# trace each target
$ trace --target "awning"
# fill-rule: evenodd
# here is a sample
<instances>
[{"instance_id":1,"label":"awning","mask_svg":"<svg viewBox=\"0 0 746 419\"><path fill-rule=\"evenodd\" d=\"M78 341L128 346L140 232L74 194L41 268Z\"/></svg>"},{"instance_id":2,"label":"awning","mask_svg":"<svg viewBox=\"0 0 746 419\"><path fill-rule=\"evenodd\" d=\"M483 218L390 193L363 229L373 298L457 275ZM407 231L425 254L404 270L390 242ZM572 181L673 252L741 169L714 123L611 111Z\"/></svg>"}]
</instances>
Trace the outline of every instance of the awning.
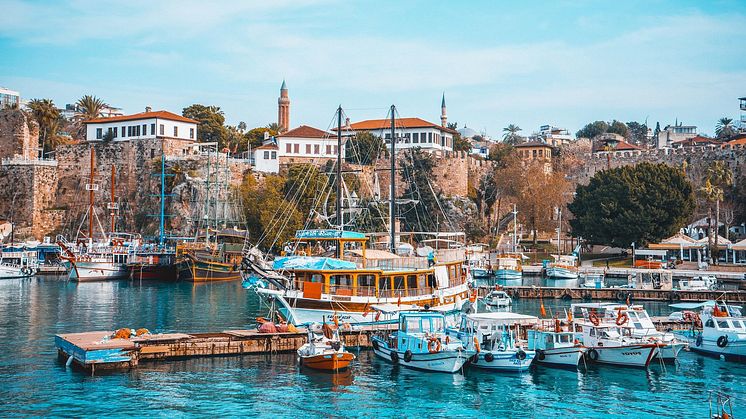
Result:
<instances>
[{"instance_id":1,"label":"awning","mask_svg":"<svg viewBox=\"0 0 746 419\"><path fill-rule=\"evenodd\" d=\"M287 256L285 257L279 257L274 260L273 265L273 270L333 270L356 269L356 263L338 259L323 257L299 256Z\"/></svg>"}]
</instances>

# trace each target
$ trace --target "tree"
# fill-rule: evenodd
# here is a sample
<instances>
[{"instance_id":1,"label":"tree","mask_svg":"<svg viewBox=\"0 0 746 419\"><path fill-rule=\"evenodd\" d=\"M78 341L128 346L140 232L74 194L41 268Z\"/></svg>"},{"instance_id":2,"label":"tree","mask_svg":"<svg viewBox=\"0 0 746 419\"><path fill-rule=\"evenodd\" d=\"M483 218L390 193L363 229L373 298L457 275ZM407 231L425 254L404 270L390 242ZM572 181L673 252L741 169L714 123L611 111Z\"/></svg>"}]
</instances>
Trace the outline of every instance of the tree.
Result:
<instances>
[{"instance_id":1,"label":"tree","mask_svg":"<svg viewBox=\"0 0 746 419\"><path fill-rule=\"evenodd\" d=\"M556 228L556 224L553 220L554 209L565 205L565 194L569 188L569 183L561 173L546 173L544 163L538 161L522 166L522 180L516 187L515 199L519 212L519 219L522 219L532 233L533 243L537 244L537 231L544 231Z\"/></svg>"},{"instance_id":2,"label":"tree","mask_svg":"<svg viewBox=\"0 0 746 419\"><path fill-rule=\"evenodd\" d=\"M354 137L348 139L345 144L345 160L350 163L356 164L369 165L379 158L385 147L383 140L379 137L374 135L367 131L362 131L357 133Z\"/></svg>"},{"instance_id":3,"label":"tree","mask_svg":"<svg viewBox=\"0 0 746 419\"><path fill-rule=\"evenodd\" d=\"M639 248L651 242L657 242L676 233L689 219L693 213L695 205L693 188L681 169L663 164L654 164L645 162L632 166L624 166L598 172L592 177L588 185L577 186L575 198L568 207L574 216L570 223L573 237L582 237L588 244L599 244L625 248L629 247L634 241Z\"/></svg>"},{"instance_id":4,"label":"tree","mask_svg":"<svg viewBox=\"0 0 746 419\"><path fill-rule=\"evenodd\" d=\"M714 248L711 248L711 254L714 254L714 263L718 264L719 242L719 235L718 231L720 224L720 204L724 198L725 188L731 186L733 182L733 174L730 168L722 160L718 160L711 163L707 169L705 177L705 185L700 189L709 202L714 202L716 206L716 213L714 233ZM713 229L710 222L711 217L708 217L708 244L712 242L712 233Z\"/></svg>"},{"instance_id":5,"label":"tree","mask_svg":"<svg viewBox=\"0 0 746 419\"><path fill-rule=\"evenodd\" d=\"M433 176L434 160L430 154L419 149L410 149L403 152L404 157L400 165L404 180L405 188L403 196L404 200L411 200L412 204L398 206L399 214L404 220L403 231L436 231L439 227L438 219L443 220L443 216L439 202L441 194L435 190L430 182Z\"/></svg>"},{"instance_id":6,"label":"tree","mask_svg":"<svg viewBox=\"0 0 746 419\"><path fill-rule=\"evenodd\" d=\"M509 160L513 159L514 147L509 144L503 143L497 143L490 147L488 156L488 160L493 161L496 167L505 167Z\"/></svg>"},{"instance_id":7,"label":"tree","mask_svg":"<svg viewBox=\"0 0 746 419\"><path fill-rule=\"evenodd\" d=\"M280 132L280 125L277 123L270 123L265 127L271 131L278 133Z\"/></svg>"},{"instance_id":8,"label":"tree","mask_svg":"<svg viewBox=\"0 0 746 419\"><path fill-rule=\"evenodd\" d=\"M61 124L61 114L51 99L32 99L27 106L31 111L31 115L35 121L39 124L40 132L40 139L42 151L42 159L48 147L52 150L56 148L60 143L61 138L58 134Z\"/></svg>"},{"instance_id":9,"label":"tree","mask_svg":"<svg viewBox=\"0 0 746 419\"><path fill-rule=\"evenodd\" d=\"M284 196L288 198L291 202L294 202L301 213L307 216L311 215L312 210L323 210L324 200L327 193L331 187L331 192L328 197L328 203L332 209L335 205L336 199L335 189L336 181L334 177L329 178L322 173L316 165L308 163L294 164L289 167L283 189Z\"/></svg>"},{"instance_id":10,"label":"tree","mask_svg":"<svg viewBox=\"0 0 746 419\"><path fill-rule=\"evenodd\" d=\"M241 188L241 192L244 204L247 226L255 245L265 251L279 250L283 244L293 238L296 230L303 227L303 216L293 204L285 199L283 192L285 181L280 175L269 175L265 177L263 182L259 183L253 175L249 174L245 176Z\"/></svg>"},{"instance_id":11,"label":"tree","mask_svg":"<svg viewBox=\"0 0 746 419\"><path fill-rule=\"evenodd\" d=\"M76 105L78 110L76 113L76 119L83 121L98 118L103 116L103 111L109 106L101 99L95 96L90 95L86 95L77 100Z\"/></svg>"},{"instance_id":12,"label":"tree","mask_svg":"<svg viewBox=\"0 0 746 419\"><path fill-rule=\"evenodd\" d=\"M458 122L450 122L452 123L447 123L447 128L454 130L457 130L458 128Z\"/></svg>"},{"instance_id":13,"label":"tree","mask_svg":"<svg viewBox=\"0 0 746 419\"><path fill-rule=\"evenodd\" d=\"M461 151L470 152L472 148L471 143L467 140L462 138L460 134L454 133L453 136L453 151Z\"/></svg>"},{"instance_id":14,"label":"tree","mask_svg":"<svg viewBox=\"0 0 746 419\"><path fill-rule=\"evenodd\" d=\"M715 132L718 139L724 139L726 140L736 135L736 131L733 125L733 120L730 118L724 117L719 119L717 123Z\"/></svg>"},{"instance_id":15,"label":"tree","mask_svg":"<svg viewBox=\"0 0 746 419\"><path fill-rule=\"evenodd\" d=\"M229 134L228 129L224 126L225 120L223 112L218 106L207 106L199 104L194 104L183 109L182 115L195 120L199 122L198 137L198 142L217 142L219 148L225 147Z\"/></svg>"},{"instance_id":16,"label":"tree","mask_svg":"<svg viewBox=\"0 0 746 419\"><path fill-rule=\"evenodd\" d=\"M639 122L631 121L626 124L628 130L627 139L634 144L642 145L647 143L647 135L648 129L647 125L638 123Z\"/></svg>"},{"instance_id":17,"label":"tree","mask_svg":"<svg viewBox=\"0 0 746 419\"><path fill-rule=\"evenodd\" d=\"M263 145L266 133L267 137L272 137L277 136L278 132L267 127L258 127L250 130L244 134L245 142L253 148ZM238 149L242 150L246 150L246 146L243 145Z\"/></svg>"},{"instance_id":18,"label":"tree","mask_svg":"<svg viewBox=\"0 0 746 419\"><path fill-rule=\"evenodd\" d=\"M503 142L509 144L514 145L520 143L522 139L517 133L523 130L517 125L511 123L507 127L503 128Z\"/></svg>"},{"instance_id":19,"label":"tree","mask_svg":"<svg viewBox=\"0 0 746 419\"><path fill-rule=\"evenodd\" d=\"M247 125L244 121L240 121L238 125L237 124L237 129L243 134L246 130L247 129Z\"/></svg>"},{"instance_id":20,"label":"tree","mask_svg":"<svg viewBox=\"0 0 746 419\"><path fill-rule=\"evenodd\" d=\"M604 121L594 121L596 122L589 123L576 133L576 138L587 138L592 139L599 135L607 132L609 128L609 124Z\"/></svg>"},{"instance_id":21,"label":"tree","mask_svg":"<svg viewBox=\"0 0 746 419\"><path fill-rule=\"evenodd\" d=\"M618 134L626 138L628 137L628 128L626 124L620 121L614 120L613 120L606 132L609 133L613 133Z\"/></svg>"}]
</instances>

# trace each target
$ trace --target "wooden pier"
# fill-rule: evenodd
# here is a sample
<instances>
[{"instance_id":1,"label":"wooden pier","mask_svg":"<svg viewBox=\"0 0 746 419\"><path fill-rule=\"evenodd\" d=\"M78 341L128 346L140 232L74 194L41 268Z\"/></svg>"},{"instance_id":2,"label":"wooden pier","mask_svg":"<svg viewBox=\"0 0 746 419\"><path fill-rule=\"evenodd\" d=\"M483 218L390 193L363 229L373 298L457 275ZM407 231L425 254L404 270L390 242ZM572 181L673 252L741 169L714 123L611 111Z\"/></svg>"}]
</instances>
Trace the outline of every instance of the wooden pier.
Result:
<instances>
[{"instance_id":1,"label":"wooden pier","mask_svg":"<svg viewBox=\"0 0 746 419\"><path fill-rule=\"evenodd\" d=\"M109 339L115 333L111 331L101 331L55 335L55 343L59 357L66 361L93 373L97 370L108 369L126 369L135 367L142 362L171 360L198 357L207 357L252 354L267 354L295 351L307 341L307 329L299 329L298 333L260 333L255 330L230 330L214 333L182 333L148 334L128 339ZM347 347L371 347L371 335L377 331L394 329L397 325L382 325L374 328L368 327L359 330L341 331L340 335Z\"/></svg>"},{"instance_id":2,"label":"wooden pier","mask_svg":"<svg viewBox=\"0 0 746 419\"><path fill-rule=\"evenodd\" d=\"M691 291L619 288L569 288L525 286L502 287L513 299L536 299L540 298L551 299L594 301L599 300L625 302L628 298L631 302L648 301L657 301L674 303L679 302L700 302L710 300L718 300L730 303L746 303L746 291L739 290L729 291ZM493 288L480 287L480 295L485 295Z\"/></svg>"}]
</instances>

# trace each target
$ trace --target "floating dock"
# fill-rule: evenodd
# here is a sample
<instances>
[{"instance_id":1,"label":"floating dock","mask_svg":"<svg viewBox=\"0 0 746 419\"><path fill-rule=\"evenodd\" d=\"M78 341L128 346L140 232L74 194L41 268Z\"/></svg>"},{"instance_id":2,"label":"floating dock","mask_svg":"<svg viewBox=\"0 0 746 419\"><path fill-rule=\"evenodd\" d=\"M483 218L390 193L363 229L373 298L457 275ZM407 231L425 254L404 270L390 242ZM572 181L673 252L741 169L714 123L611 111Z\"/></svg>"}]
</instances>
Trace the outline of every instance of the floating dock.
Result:
<instances>
[{"instance_id":1,"label":"floating dock","mask_svg":"<svg viewBox=\"0 0 746 419\"><path fill-rule=\"evenodd\" d=\"M260 333L256 330L230 330L214 333L180 333L148 334L128 339L110 339L114 331L100 331L55 335L55 343L59 357L66 361L93 373L97 370L108 369L126 369L135 367L142 362L191 358L251 354L267 354L295 351L307 342L307 330L301 327L297 333ZM375 331L395 330L396 325L388 324L374 327L367 327L360 330L341 331L340 336L347 347L371 347L370 338Z\"/></svg>"},{"instance_id":2,"label":"floating dock","mask_svg":"<svg viewBox=\"0 0 746 419\"><path fill-rule=\"evenodd\" d=\"M514 299L536 299L540 298L549 299L596 301L600 300L624 302L628 299L632 302L646 301L681 302L700 302L710 300L718 300L730 303L746 303L746 291L737 290L729 291L692 291L620 288L572 288L550 287L520 286L507 286L502 288L507 293ZM480 295L486 295L493 287L480 287Z\"/></svg>"}]
</instances>

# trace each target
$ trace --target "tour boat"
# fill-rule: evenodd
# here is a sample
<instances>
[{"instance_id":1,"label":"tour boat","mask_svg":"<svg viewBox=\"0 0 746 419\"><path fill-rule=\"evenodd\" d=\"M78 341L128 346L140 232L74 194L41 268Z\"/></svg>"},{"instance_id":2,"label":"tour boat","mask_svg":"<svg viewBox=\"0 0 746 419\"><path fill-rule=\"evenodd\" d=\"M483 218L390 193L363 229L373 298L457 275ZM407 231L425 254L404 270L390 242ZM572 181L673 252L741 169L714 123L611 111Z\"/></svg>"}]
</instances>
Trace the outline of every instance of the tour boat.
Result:
<instances>
[{"instance_id":1,"label":"tour boat","mask_svg":"<svg viewBox=\"0 0 746 419\"><path fill-rule=\"evenodd\" d=\"M483 303L488 307L493 308L504 308L512 306L512 300L510 296L504 291L497 289L493 290L482 299Z\"/></svg>"},{"instance_id":2,"label":"tour boat","mask_svg":"<svg viewBox=\"0 0 746 419\"><path fill-rule=\"evenodd\" d=\"M532 329L528 329L528 349L536 351L535 362L552 366L563 367L576 368L583 357L587 350L575 337L573 332L562 326L562 322L558 319L552 319L550 320L543 320Z\"/></svg>"},{"instance_id":3,"label":"tour boat","mask_svg":"<svg viewBox=\"0 0 746 419\"><path fill-rule=\"evenodd\" d=\"M299 362L302 366L314 369L328 371L338 371L346 369L355 358L353 354L346 351L344 346L339 336L339 328L333 328L328 324L323 325L315 323L308 328L308 342L300 347L297 351Z\"/></svg>"},{"instance_id":4,"label":"tour boat","mask_svg":"<svg viewBox=\"0 0 746 419\"><path fill-rule=\"evenodd\" d=\"M138 244L114 237L110 242L94 242L82 243L72 250L63 243L59 243L66 255L61 256L64 265L67 269L69 280L76 282L81 282L125 279L129 277L127 266L131 248Z\"/></svg>"},{"instance_id":5,"label":"tour boat","mask_svg":"<svg viewBox=\"0 0 746 419\"><path fill-rule=\"evenodd\" d=\"M247 232L235 229L228 229L215 232L214 236L206 233L204 241L200 238L197 242L179 244L176 248L176 255L178 274L178 279L182 281L203 282L237 280L242 278L240 270L243 258L242 249Z\"/></svg>"},{"instance_id":6,"label":"tour boat","mask_svg":"<svg viewBox=\"0 0 746 419\"><path fill-rule=\"evenodd\" d=\"M390 333L386 332L382 335L375 335L371 338L374 354L394 364L414 369L436 372L453 373L458 372L470 358L475 354L474 350L466 349L460 340L448 338L445 331L445 317L442 313L429 311L415 311L411 312L400 312L398 318L398 330Z\"/></svg>"},{"instance_id":7,"label":"tour boat","mask_svg":"<svg viewBox=\"0 0 746 419\"><path fill-rule=\"evenodd\" d=\"M571 308L573 327L576 337L580 337L582 344L587 348L587 357L590 361L605 364L633 367L646 368L659 353L659 349L666 345L658 342L653 342L633 336L631 327L618 325L616 321L611 321L598 315L599 304L588 303L586 304L573 304Z\"/></svg>"},{"instance_id":8,"label":"tour boat","mask_svg":"<svg viewBox=\"0 0 746 419\"><path fill-rule=\"evenodd\" d=\"M449 328L447 332L450 338L464 342L467 349L477 353L470 359L470 366L493 371L520 372L526 371L535 357L535 352L519 344L518 337L520 333L521 326L530 326L539 321L537 317L509 312L493 312L462 315L460 324L458 328Z\"/></svg>"},{"instance_id":9,"label":"tour boat","mask_svg":"<svg viewBox=\"0 0 746 419\"><path fill-rule=\"evenodd\" d=\"M520 280L522 277L522 267L520 257L520 255L502 255L497 257L496 262L496 267L494 271L495 278L502 281L515 280Z\"/></svg>"},{"instance_id":10,"label":"tour boat","mask_svg":"<svg viewBox=\"0 0 746 419\"><path fill-rule=\"evenodd\" d=\"M32 276L38 271L38 262L36 258L36 252L25 250L22 248L15 248L11 246L0 251L0 279L4 279L23 278Z\"/></svg>"},{"instance_id":11,"label":"tour boat","mask_svg":"<svg viewBox=\"0 0 746 419\"><path fill-rule=\"evenodd\" d=\"M708 301L701 303L682 303L672 304L670 307L687 310L702 309L701 314L697 315L685 311L684 321L692 322L690 329L677 334L688 340L690 349L703 354L722 357L727 360L746 362L746 317L741 314L742 307L714 301Z\"/></svg>"},{"instance_id":12,"label":"tour boat","mask_svg":"<svg viewBox=\"0 0 746 419\"><path fill-rule=\"evenodd\" d=\"M555 280L577 280L579 275L578 273L577 258L575 255L552 255L555 257L555 261L548 264L545 269L547 278Z\"/></svg>"},{"instance_id":13,"label":"tour boat","mask_svg":"<svg viewBox=\"0 0 746 419\"><path fill-rule=\"evenodd\" d=\"M489 254L483 249L489 245L481 243L472 244L465 247L465 258L468 270L474 283L478 285L479 281L488 280L492 278L493 274L489 264Z\"/></svg>"},{"instance_id":14,"label":"tour boat","mask_svg":"<svg viewBox=\"0 0 746 419\"><path fill-rule=\"evenodd\" d=\"M155 249L138 249L131 257L127 265L129 273L129 278L133 280L154 280L173 281L177 280L178 272L175 262L175 252L173 249L169 250L165 249L161 250Z\"/></svg>"}]
</instances>

